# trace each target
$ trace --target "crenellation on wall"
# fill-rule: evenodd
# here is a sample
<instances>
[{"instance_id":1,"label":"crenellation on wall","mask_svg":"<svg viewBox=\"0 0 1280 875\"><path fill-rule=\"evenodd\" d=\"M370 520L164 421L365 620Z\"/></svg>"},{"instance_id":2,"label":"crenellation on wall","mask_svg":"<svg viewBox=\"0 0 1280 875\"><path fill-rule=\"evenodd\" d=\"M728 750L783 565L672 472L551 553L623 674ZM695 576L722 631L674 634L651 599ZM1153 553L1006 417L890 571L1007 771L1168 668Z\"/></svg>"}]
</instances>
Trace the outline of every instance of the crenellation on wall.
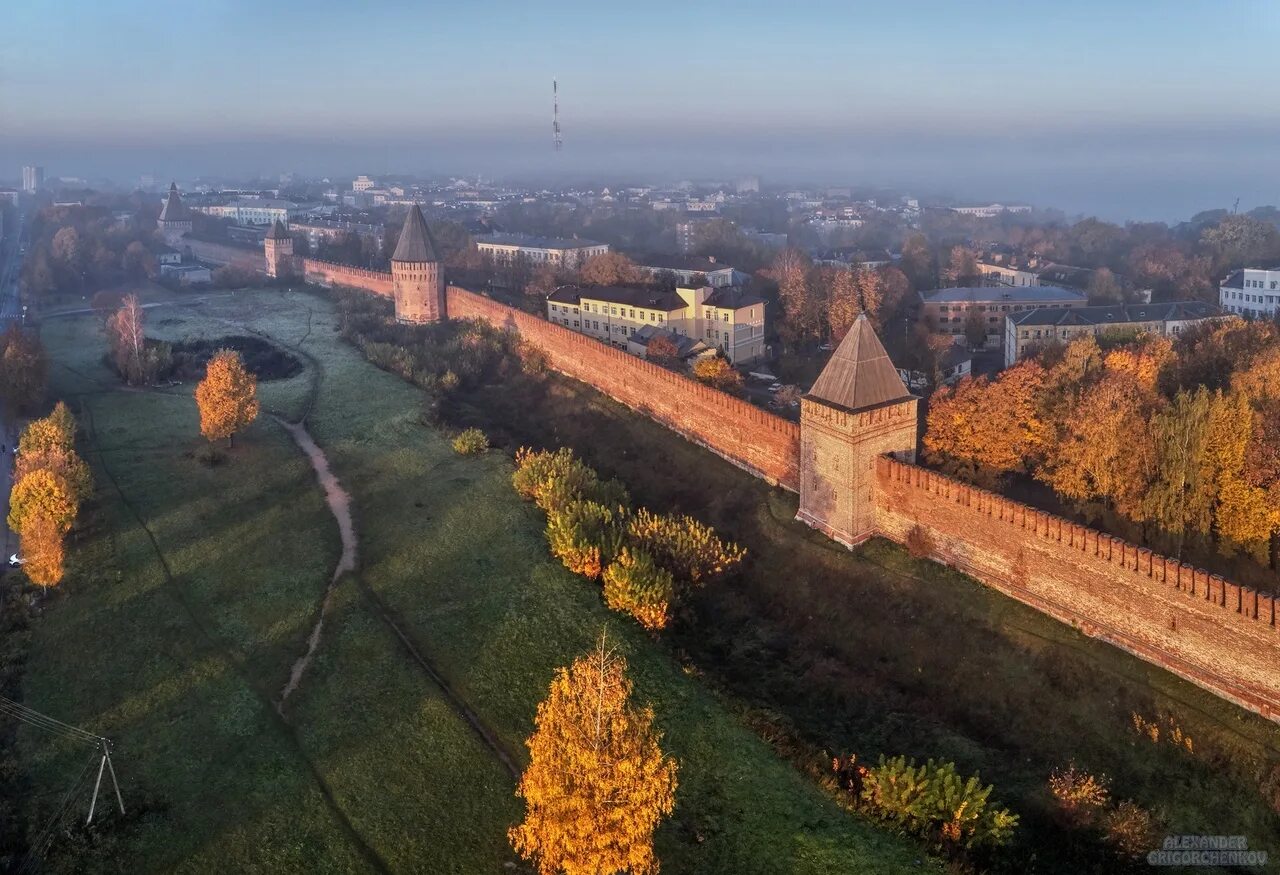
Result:
<instances>
[{"instance_id":1,"label":"crenellation on wall","mask_svg":"<svg viewBox=\"0 0 1280 875\"><path fill-rule=\"evenodd\" d=\"M1150 550L955 480L952 492L973 494L974 501L941 500L952 478L883 456L877 463L877 526L879 533L901 543L913 526L921 526L933 535L937 558L974 576L1001 592L1163 667L1249 709L1275 719L1280 713L1280 648L1275 597Z\"/></svg>"},{"instance_id":2,"label":"crenellation on wall","mask_svg":"<svg viewBox=\"0 0 1280 875\"><path fill-rule=\"evenodd\" d=\"M590 384L616 400L639 411L767 481L794 491L799 489L799 426L695 381L533 315L524 313L452 284L446 288L446 310L451 318L475 318L514 332L543 350L552 369Z\"/></svg>"}]
</instances>

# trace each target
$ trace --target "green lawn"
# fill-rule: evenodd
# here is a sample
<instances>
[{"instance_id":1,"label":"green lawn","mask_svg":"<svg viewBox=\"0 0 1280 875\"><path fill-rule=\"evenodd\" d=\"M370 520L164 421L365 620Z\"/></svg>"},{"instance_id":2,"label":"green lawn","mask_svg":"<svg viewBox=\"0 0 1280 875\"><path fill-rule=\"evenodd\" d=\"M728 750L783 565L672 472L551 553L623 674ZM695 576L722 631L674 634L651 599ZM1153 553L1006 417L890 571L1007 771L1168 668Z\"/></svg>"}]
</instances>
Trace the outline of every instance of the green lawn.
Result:
<instances>
[{"instance_id":1,"label":"green lawn","mask_svg":"<svg viewBox=\"0 0 1280 875\"><path fill-rule=\"evenodd\" d=\"M1276 725L934 563L913 560L897 546L877 540L852 553L796 522L796 497L774 489L582 384L555 376L515 379L468 393L445 410L455 427L479 426L503 446L571 446L604 476L622 479L638 504L694 514L749 548L747 563L728 585L706 588L666 635L669 644L689 655L707 680L725 691L770 735L798 739L804 751L946 758L995 785L995 795L1024 818L1004 868L1013 872L1111 872L1121 865L1092 834L1070 831L1055 816L1045 782L1051 772L1072 762L1110 777L1116 799L1133 799L1154 811L1168 833L1246 835L1253 847L1280 853L1280 737ZM1193 738L1193 751L1150 741L1133 730L1133 713L1148 719L1169 717Z\"/></svg>"},{"instance_id":2,"label":"green lawn","mask_svg":"<svg viewBox=\"0 0 1280 875\"><path fill-rule=\"evenodd\" d=\"M92 318L49 320L43 332L53 360L53 395L69 399L92 435L84 444L99 483L85 530L72 547L69 578L35 625L23 693L29 705L112 737L127 804L147 813L116 829L104 852L60 856L67 871L497 871L513 858L504 831L520 817L512 777L405 650L366 591L375 594L414 644L521 763L535 708L553 675L606 627L630 660L638 697L653 704L666 748L681 761L677 811L659 833L659 856L668 872L920 872L920 849L842 812L731 715L718 699L637 628L605 611L594 588L550 561L541 534L542 520L510 490L510 459L498 452L464 459L451 452L446 434L418 425L419 391L367 364L336 336L333 311L321 297L264 290L198 306L148 310L149 334L170 339L260 331L299 350L309 364L303 375L262 386L264 406L296 416L314 399L309 428L351 496L360 542L358 570L339 583L316 660L280 718L273 703L309 633L338 552L337 531L307 462L280 426L264 415L238 442L227 465L205 469L189 455L200 443L190 385L166 394L119 391L101 363L103 343ZM23 732L20 747L36 793L33 816L49 808L82 761L38 735Z\"/></svg>"}]
</instances>

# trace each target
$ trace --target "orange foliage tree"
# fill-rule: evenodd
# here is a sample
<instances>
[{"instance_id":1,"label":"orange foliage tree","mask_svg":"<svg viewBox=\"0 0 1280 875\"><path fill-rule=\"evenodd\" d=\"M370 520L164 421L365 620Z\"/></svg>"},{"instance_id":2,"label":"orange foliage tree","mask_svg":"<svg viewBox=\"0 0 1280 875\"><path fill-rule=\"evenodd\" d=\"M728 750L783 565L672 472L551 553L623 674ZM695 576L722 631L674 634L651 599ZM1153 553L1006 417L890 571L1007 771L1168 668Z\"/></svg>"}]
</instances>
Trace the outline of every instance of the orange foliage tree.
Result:
<instances>
[{"instance_id":1,"label":"orange foliage tree","mask_svg":"<svg viewBox=\"0 0 1280 875\"><path fill-rule=\"evenodd\" d=\"M647 875L660 869L652 847L656 825L674 809L678 764L662 752L660 733L653 728L653 709L633 707L625 659L601 636L595 650L556 672L548 697L538 706L534 733L527 741L531 759L516 790L527 806L524 820L508 832L512 845L522 857L535 862L541 875L599 875L620 872Z\"/></svg>"},{"instance_id":2,"label":"orange foliage tree","mask_svg":"<svg viewBox=\"0 0 1280 875\"><path fill-rule=\"evenodd\" d=\"M741 391L743 383L742 375L733 368L727 360L716 356L707 355L700 358L694 363L693 374L698 380L724 392L735 394Z\"/></svg>"},{"instance_id":3,"label":"orange foliage tree","mask_svg":"<svg viewBox=\"0 0 1280 875\"><path fill-rule=\"evenodd\" d=\"M259 403L256 396L256 378L245 369L239 353L225 349L217 352L208 363L205 377L194 391L200 413L202 434L211 442L225 438L231 446L235 434L253 421L259 413Z\"/></svg>"}]
</instances>

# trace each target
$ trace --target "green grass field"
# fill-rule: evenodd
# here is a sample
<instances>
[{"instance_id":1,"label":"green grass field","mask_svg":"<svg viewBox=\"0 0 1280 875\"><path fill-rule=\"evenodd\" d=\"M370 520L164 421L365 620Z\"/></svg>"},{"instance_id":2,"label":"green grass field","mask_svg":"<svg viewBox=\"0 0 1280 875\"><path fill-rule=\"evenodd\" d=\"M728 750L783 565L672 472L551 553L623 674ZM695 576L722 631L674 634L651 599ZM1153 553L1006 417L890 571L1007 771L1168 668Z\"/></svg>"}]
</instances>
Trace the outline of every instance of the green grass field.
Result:
<instances>
[{"instance_id":1,"label":"green grass field","mask_svg":"<svg viewBox=\"0 0 1280 875\"><path fill-rule=\"evenodd\" d=\"M553 674L607 628L629 659L638 697L653 704L666 749L681 761L677 810L657 836L664 872L911 872L931 869L917 846L844 813L738 720L708 687L686 674L664 648L606 610L593 587L560 568L547 554L539 515L514 496L508 456L458 457L445 434L418 424L419 391L367 364L337 337L330 305L310 294L269 291L148 312L148 334L172 340L258 331L300 351L309 365L298 377L262 385L264 406L293 417L310 408L309 428L350 496L360 541L358 570L339 582L315 661L280 717L273 704L314 622L339 549L337 530L308 463L280 425L264 415L238 440L227 464L207 469L190 456L201 443L190 385L158 392L123 392L102 364L103 340L92 317L49 320L42 333L53 360L52 395L69 400L89 435L83 446L99 482L86 524L72 545L69 577L35 623L23 687L26 704L110 737L131 817L96 835L97 850L61 843L49 866L62 871L355 871L490 872L514 860L504 832L521 814L511 775L393 633L388 616L520 763L535 709ZM29 807L37 824L83 765L82 755L25 730L19 747L35 793Z\"/></svg>"}]
</instances>

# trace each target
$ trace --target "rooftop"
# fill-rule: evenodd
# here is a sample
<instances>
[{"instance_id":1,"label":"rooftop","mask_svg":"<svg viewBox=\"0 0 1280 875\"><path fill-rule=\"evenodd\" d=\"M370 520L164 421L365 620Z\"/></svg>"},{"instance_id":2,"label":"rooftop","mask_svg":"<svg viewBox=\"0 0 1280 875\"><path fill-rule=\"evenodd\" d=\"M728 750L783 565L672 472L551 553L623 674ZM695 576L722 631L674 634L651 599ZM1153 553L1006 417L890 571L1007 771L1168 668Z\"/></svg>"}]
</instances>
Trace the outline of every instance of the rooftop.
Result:
<instances>
[{"instance_id":1,"label":"rooftop","mask_svg":"<svg viewBox=\"0 0 1280 875\"><path fill-rule=\"evenodd\" d=\"M1246 287L1243 284L1245 271L1275 273L1280 271L1280 267L1251 267L1234 271L1224 280L1220 283L1220 287L1241 289Z\"/></svg>"},{"instance_id":2,"label":"rooftop","mask_svg":"<svg viewBox=\"0 0 1280 875\"><path fill-rule=\"evenodd\" d=\"M1088 298L1080 292L1056 286L1042 286L1008 287L956 287L920 292L921 300L927 303L1004 302L1023 303L1038 303L1085 302Z\"/></svg>"},{"instance_id":3,"label":"rooftop","mask_svg":"<svg viewBox=\"0 0 1280 875\"><path fill-rule=\"evenodd\" d=\"M190 217L187 208L182 202L175 183L171 183L166 199L159 215L159 221L189 221Z\"/></svg>"},{"instance_id":4,"label":"rooftop","mask_svg":"<svg viewBox=\"0 0 1280 875\"><path fill-rule=\"evenodd\" d=\"M1149 304L1109 305L1074 308L1041 308L1012 314L1008 317L1013 324L1021 326L1052 326L1128 324L1161 321L1180 321L1212 318L1225 315L1218 306L1199 301L1180 301Z\"/></svg>"},{"instance_id":5,"label":"rooftop","mask_svg":"<svg viewBox=\"0 0 1280 875\"><path fill-rule=\"evenodd\" d=\"M600 246L605 244L590 240L574 238L559 238L513 233L493 233L476 237L476 243L481 244L489 244L528 247L526 248L564 250Z\"/></svg>"},{"instance_id":6,"label":"rooftop","mask_svg":"<svg viewBox=\"0 0 1280 875\"><path fill-rule=\"evenodd\" d=\"M808 393L809 397L852 411L858 411L912 398L865 314L861 314L835 351Z\"/></svg>"},{"instance_id":7,"label":"rooftop","mask_svg":"<svg viewBox=\"0 0 1280 875\"><path fill-rule=\"evenodd\" d=\"M713 259L699 256L685 255L675 255L655 253L648 253L634 256L635 263L646 268L688 271L707 273L732 269L730 265L717 262Z\"/></svg>"},{"instance_id":8,"label":"rooftop","mask_svg":"<svg viewBox=\"0 0 1280 875\"><path fill-rule=\"evenodd\" d=\"M614 304L660 310L668 312L684 308L686 304L675 292L640 286L592 286L588 287L562 286L548 296L548 300L555 303L565 303L579 305L582 298Z\"/></svg>"},{"instance_id":9,"label":"rooftop","mask_svg":"<svg viewBox=\"0 0 1280 875\"><path fill-rule=\"evenodd\" d=\"M764 299L756 295L745 292L740 289L732 287L722 287L714 290L704 303L709 306L727 309L737 309L758 304L764 303Z\"/></svg>"},{"instance_id":10,"label":"rooftop","mask_svg":"<svg viewBox=\"0 0 1280 875\"><path fill-rule=\"evenodd\" d=\"M392 262L416 262L420 263L440 261L437 248L432 238L423 215L419 206L415 203L408 213L395 250L391 258Z\"/></svg>"}]
</instances>

